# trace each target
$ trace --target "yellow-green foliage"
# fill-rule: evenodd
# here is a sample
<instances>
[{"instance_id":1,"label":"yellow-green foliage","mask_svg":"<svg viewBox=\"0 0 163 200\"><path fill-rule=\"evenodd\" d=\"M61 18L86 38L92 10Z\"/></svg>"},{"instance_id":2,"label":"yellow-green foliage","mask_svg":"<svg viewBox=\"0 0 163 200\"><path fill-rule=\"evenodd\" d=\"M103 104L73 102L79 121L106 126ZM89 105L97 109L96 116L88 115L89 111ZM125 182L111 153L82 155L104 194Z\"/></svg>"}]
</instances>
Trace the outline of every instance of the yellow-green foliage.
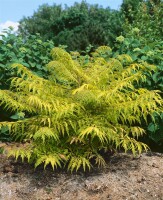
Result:
<instances>
[{"instance_id":1,"label":"yellow-green foliage","mask_svg":"<svg viewBox=\"0 0 163 200\"><path fill-rule=\"evenodd\" d=\"M151 91L142 88L138 88L139 81L145 81L146 77L142 74L146 71L154 70L154 66L150 66L146 63L137 64L127 55L120 55L116 58L109 58L110 47L100 47L92 56L88 62L84 65L82 59L79 55L73 59L70 54L59 48L54 48L52 51L53 60L48 64L47 68L49 76L48 80L39 77L20 64L11 65L17 76L12 78L10 90L0 90L0 104L6 108L15 112L22 112L26 114L24 119L11 122L0 122L0 127L7 126L14 137L21 139L23 143L9 151L9 155L14 155L17 159L20 155L21 159L27 158L29 162L35 162L36 167L42 163L46 166L50 163L53 168L58 166L60 167L67 166L70 171L77 170L82 166L84 170L92 168L91 159L95 160L96 164L103 167L106 164L99 150L109 150L113 148L122 148L126 151L131 151L134 155L148 149L146 145L135 140L146 132L140 127L142 119L146 121L154 112L159 112L158 106L162 105L162 101L158 91ZM107 56L102 56L108 52Z\"/></svg>"}]
</instances>

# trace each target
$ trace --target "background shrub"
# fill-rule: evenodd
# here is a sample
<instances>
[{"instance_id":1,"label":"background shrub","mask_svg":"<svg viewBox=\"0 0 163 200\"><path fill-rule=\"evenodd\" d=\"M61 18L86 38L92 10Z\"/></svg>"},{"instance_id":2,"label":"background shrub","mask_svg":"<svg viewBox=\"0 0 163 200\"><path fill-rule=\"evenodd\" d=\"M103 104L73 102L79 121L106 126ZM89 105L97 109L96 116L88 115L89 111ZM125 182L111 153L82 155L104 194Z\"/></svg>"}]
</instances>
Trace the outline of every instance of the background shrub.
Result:
<instances>
[{"instance_id":1,"label":"background shrub","mask_svg":"<svg viewBox=\"0 0 163 200\"><path fill-rule=\"evenodd\" d=\"M1 35L0 44L0 75L1 73L0 82L0 87L3 88L7 87L6 78L7 80L8 76L12 76L13 75L10 69L11 64L15 62L18 62L22 64L34 72L41 76L45 76L45 68L46 64L50 61L50 51L54 46L53 42L49 41L43 42L40 37L39 34L35 35L30 35L24 39L19 35L12 33L12 28L9 29L2 32L5 32Z\"/></svg>"}]
</instances>

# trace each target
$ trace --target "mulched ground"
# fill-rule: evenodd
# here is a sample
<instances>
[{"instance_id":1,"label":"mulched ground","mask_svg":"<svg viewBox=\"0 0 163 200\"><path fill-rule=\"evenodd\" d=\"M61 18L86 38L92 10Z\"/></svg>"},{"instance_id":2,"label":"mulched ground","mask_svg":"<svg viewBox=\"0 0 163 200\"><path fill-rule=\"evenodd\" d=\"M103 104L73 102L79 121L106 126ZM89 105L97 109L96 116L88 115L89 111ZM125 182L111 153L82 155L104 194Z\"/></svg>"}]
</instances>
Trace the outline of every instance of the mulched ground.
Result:
<instances>
[{"instance_id":1,"label":"mulched ground","mask_svg":"<svg viewBox=\"0 0 163 200\"><path fill-rule=\"evenodd\" d=\"M4 155L0 154L0 200L163 200L163 154L159 153L154 153L142 154L139 158L135 158L130 154L119 153L112 156L109 160L106 168L100 170L96 169L89 173L85 173L81 172L74 174L67 173L66 171L52 171L50 167L44 171L41 167L35 170L27 163L16 162L12 159L7 159Z\"/></svg>"}]
</instances>

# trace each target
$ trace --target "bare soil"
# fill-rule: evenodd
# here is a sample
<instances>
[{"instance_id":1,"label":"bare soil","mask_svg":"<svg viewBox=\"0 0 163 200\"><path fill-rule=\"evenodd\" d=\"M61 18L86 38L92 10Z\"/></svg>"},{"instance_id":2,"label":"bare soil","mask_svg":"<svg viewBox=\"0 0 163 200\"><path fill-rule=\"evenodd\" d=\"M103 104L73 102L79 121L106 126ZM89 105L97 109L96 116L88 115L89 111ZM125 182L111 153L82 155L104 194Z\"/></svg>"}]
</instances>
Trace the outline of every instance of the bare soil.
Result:
<instances>
[{"instance_id":1,"label":"bare soil","mask_svg":"<svg viewBox=\"0 0 163 200\"><path fill-rule=\"evenodd\" d=\"M163 154L159 153L153 153L143 154L139 157L135 158L130 154L119 153L112 156L109 160L106 168L101 170L95 169L91 172L84 173L80 172L71 174L64 171L52 171L51 168L44 170L40 167L34 171L33 166L26 163L17 162L12 159L7 159L4 155L0 154L0 200L163 200Z\"/></svg>"}]
</instances>

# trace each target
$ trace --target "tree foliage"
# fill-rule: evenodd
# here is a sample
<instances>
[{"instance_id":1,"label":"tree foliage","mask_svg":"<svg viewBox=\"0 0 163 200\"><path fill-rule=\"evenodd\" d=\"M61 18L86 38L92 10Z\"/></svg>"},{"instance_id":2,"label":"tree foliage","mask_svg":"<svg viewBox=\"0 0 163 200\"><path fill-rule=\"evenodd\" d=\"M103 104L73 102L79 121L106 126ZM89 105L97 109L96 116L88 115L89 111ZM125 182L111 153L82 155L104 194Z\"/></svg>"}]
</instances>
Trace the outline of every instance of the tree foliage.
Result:
<instances>
[{"instance_id":1,"label":"tree foliage","mask_svg":"<svg viewBox=\"0 0 163 200\"><path fill-rule=\"evenodd\" d=\"M29 162L34 162L36 167L42 163L46 166L50 163L53 168L66 166L70 171L77 170L81 167L85 170L92 167L91 163L92 158L99 167L105 165L105 161L100 152L102 150L109 151L107 150L122 148L126 151L131 151L134 155L148 149L145 144L137 141L138 137L145 134L144 130L141 127L141 120L146 120L155 113L158 113L162 107L162 100L158 91L145 89L139 87L139 83L146 80L145 72L149 72L156 67L144 62L140 63L135 63L129 55L122 55L112 58L110 47L102 46L95 51L89 59L85 59L75 52L71 55L62 49L56 47L51 52L53 60L47 65L48 79L45 79L33 73L21 64L13 64L11 68L15 71L16 76L12 78L9 90L0 90L0 104L6 109L16 113L19 118L12 122L6 121L0 123L0 128L7 127L12 135L23 143L10 150L9 155L13 155L17 158L20 156L23 160L27 158Z\"/></svg>"},{"instance_id":2,"label":"tree foliage","mask_svg":"<svg viewBox=\"0 0 163 200\"><path fill-rule=\"evenodd\" d=\"M139 29L140 30L140 34L144 39L143 44L146 44L158 41L162 41L163 37L163 28L162 30L163 22L163 1L158 1L150 0L146 1L144 0L142 1L138 1L137 4L136 8L135 8L132 10L129 9L128 12L128 16L126 16L126 22L124 27L123 28L124 31L123 31L125 35L130 34L132 29L135 27ZM132 20L130 20L130 15L131 17L133 16ZM136 4L136 0L131 2L135 2ZM123 8L122 11L123 13Z\"/></svg>"},{"instance_id":3,"label":"tree foliage","mask_svg":"<svg viewBox=\"0 0 163 200\"><path fill-rule=\"evenodd\" d=\"M137 11L138 13L140 8L140 3L144 2L142 1L144 0L133 0L135 1L131 0L123 0L121 7L121 11L125 18L129 23L133 23L134 20L136 15L137 15Z\"/></svg>"},{"instance_id":4,"label":"tree foliage","mask_svg":"<svg viewBox=\"0 0 163 200\"><path fill-rule=\"evenodd\" d=\"M77 50L85 50L87 46L92 45L96 47L100 45L105 45L107 44L112 45L114 41L116 36L122 31L121 26L121 19L119 11L112 10L109 8L103 8L97 5L90 5L83 1L80 3L75 3L73 6L69 7L62 8L61 5L56 5L50 6L46 4L40 6L38 10L34 13L32 17L24 17L20 22L19 30L22 35L25 36L29 34L33 34L40 33L43 40L52 39L56 46L61 45L68 45L68 50L72 51Z\"/></svg>"}]
</instances>

